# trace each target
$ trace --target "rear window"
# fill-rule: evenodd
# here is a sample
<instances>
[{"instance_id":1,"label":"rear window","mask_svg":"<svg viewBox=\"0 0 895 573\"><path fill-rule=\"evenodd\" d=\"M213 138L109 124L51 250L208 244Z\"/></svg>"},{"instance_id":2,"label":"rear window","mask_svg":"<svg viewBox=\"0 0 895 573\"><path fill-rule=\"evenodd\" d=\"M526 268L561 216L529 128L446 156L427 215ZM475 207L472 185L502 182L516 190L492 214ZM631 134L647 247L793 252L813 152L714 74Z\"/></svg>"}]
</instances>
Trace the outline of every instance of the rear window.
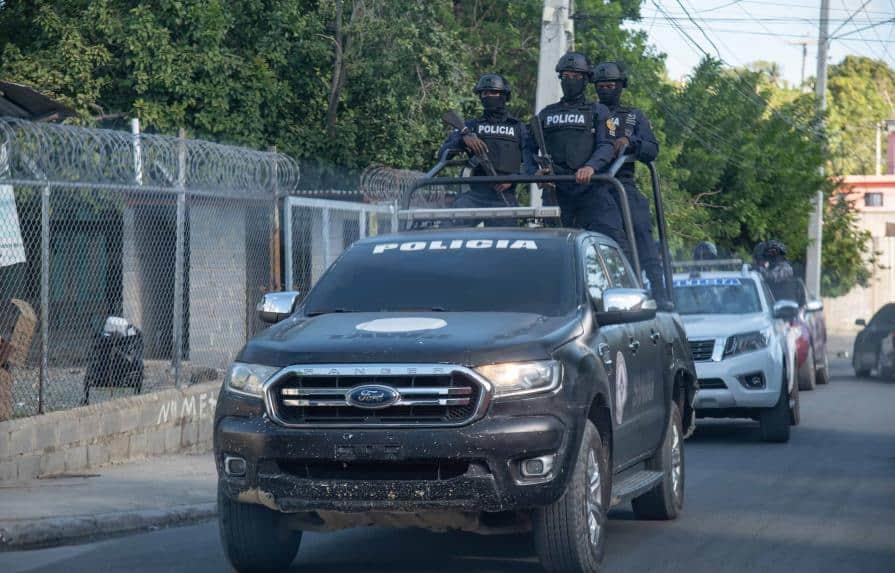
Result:
<instances>
[{"instance_id":1,"label":"rear window","mask_svg":"<svg viewBox=\"0 0 895 573\"><path fill-rule=\"evenodd\" d=\"M689 278L673 280L675 308L681 315L694 314L748 314L761 312L762 308L756 285L752 279L730 278Z\"/></svg>"},{"instance_id":2,"label":"rear window","mask_svg":"<svg viewBox=\"0 0 895 573\"><path fill-rule=\"evenodd\" d=\"M519 312L556 316L573 311L577 307L572 245L563 239L548 238L544 239L486 238L459 239L454 236L446 239L427 238L414 241L368 243L352 246L321 279L309 295L305 308L308 314L332 312L388 312L440 310L450 312L480 311L485 312Z\"/></svg>"}]
</instances>

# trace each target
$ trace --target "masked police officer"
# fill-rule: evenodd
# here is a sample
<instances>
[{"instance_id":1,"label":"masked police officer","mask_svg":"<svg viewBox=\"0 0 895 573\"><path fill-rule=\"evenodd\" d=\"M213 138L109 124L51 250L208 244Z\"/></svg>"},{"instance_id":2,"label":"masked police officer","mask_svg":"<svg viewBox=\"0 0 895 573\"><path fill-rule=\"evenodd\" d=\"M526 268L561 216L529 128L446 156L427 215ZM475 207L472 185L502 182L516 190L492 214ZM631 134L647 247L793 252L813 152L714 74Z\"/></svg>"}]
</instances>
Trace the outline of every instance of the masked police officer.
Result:
<instances>
[{"instance_id":1,"label":"masked police officer","mask_svg":"<svg viewBox=\"0 0 895 573\"><path fill-rule=\"evenodd\" d=\"M616 62L602 62L594 68L593 81L596 85L599 102L609 108L610 113L607 125L608 134L617 153L626 153L645 163L655 160L660 149L648 120L641 110L621 104L622 91L627 85L627 76L622 65ZM635 162L627 162L615 175L625 188L628 199L640 263L646 274L656 299L664 299L663 278L658 251L652 236L652 218L647 200L637 187L635 179ZM617 193L616 189L610 188L614 197Z\"/></svg>"},{"instance_id":2,"label":"masked police officer","mask_svg":"<svg viewBox=\"0 0 895 573\"><path fill-rule=\"evenodd\" d=\"M556 185L556 195L564 226L582 228L603 233L616 240L627 253L628 246L619 210L613 198L603 187L591 183L591 177L610 163L614 156L614 149L607 135L606 122L609 110L603 105L586 101L585 93L592 71L587 59L582 53L570 52L561 57L555 68L561 82L563 97L559 102L546 106L538 115L544 134L545 151L553 160L553 169L556 175L576 174L576 183L561 183ZM534 155L539 145L530 137L529 146ZM530 165L529 172L535 171Z\"/></svg>"},{"instance_id":3,"label":"masked police officer","mask_svg":"<svg viewBox=\"0 0 895 573\"><path fill-rule=\"evenodd\" d=\"M504 77L495 73L487 73L480 77L474 88L482 103L484 112L481 117L465 121L465 130L454 130L448 137L439 151L439 155L447 149L464 150L480 158L487 157L497 175L515 175L523 172L522 166L531 162L529 150L526 146L527 130L523 123L508 113L506 106L511 96L511 88ZM457 197L452 206L459 208L494 207L516 206L515 186L507 183L493 185L487 184L470 184L470 190ZM473 171L474 176L490 175L480 161ZM491 223L505 225L515 222L500 220Z\"/></svg>"}]
</instances>

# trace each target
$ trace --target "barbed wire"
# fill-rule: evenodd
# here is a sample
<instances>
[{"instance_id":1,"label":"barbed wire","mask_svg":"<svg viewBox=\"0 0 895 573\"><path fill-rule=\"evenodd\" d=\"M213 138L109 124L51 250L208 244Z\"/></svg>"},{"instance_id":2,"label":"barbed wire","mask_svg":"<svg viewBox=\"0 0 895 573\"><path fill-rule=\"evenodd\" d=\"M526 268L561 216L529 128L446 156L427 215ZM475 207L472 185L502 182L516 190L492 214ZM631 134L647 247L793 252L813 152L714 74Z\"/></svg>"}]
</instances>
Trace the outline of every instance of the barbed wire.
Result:
<instances>
[{"instance_id":1,"label":"barbed wire","mask_svg":"<svg viewBox=\"0 0 895 573\"><path fill-rule=\"evenodd\" d=\"M373 203L392 202L400 199L404 194L408 192L416 181L426 175L421 172L394 168L383 165L371 165L362 172L360 179L360 189L366 200ZM416 207L437 207L444 206L449 191L443 187L426 187L419 190L414 194L411 206Z\"/></svg>"},{"instance_id":2,"label":"barbed wire","mask_svg":"<svg viewBox=\"0 0 895 573\"><path fill-rule=\"evenodd\" d=\"M44 123L36 123L14 118L0 118L0 176L15 179L86 184L181 188L200 191L238 191L251 194L290 193L297 189L300 175L299 163L283 153L261 151L191 139L149 134L134 135L128 132Z\"/></svg>"}]
</instances>

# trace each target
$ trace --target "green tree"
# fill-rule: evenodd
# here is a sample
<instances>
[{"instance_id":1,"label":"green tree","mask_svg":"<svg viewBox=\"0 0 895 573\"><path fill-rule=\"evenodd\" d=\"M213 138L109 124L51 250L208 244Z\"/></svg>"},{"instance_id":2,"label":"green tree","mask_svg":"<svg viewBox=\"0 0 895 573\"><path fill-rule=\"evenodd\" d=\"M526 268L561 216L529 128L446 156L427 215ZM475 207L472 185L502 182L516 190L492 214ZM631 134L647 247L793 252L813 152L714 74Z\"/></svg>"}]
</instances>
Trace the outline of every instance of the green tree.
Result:
<instances>
[{"instance_id":1,"label":"green tree","mask_svg":"<svg viewBox=\"0 0 895 573\"><path fill-rule=\"evenodd\" d=\"M840 63L830 67L828 80L829 108L827 127L830 143L830 159L833 172L840 175L865 174L875 173L875 145L876 127L880 121L891 118L895 112L895 72L883 61L857 56L847 56Z\"/></svg>"}]
</instances>

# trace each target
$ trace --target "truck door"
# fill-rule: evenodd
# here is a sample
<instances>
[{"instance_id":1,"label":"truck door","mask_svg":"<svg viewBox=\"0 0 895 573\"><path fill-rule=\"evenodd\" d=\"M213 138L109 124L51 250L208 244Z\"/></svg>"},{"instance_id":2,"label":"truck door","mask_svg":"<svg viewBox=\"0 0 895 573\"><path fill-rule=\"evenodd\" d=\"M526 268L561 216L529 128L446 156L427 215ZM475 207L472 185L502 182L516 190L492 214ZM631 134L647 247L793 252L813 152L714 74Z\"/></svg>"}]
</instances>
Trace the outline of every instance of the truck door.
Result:
<instances>
[{"instance_id":1,"label":"truck door","mask_svg":"<svg viewBox=\"0 0 895 573\"><path fill-rule=\"evenodd\" d=\"M629 380L624 410L623 425L630 425L629 431L636 436L635 447L639 455L654 451L662 438L665 423L664 366L660 329L657 319L653 319L627 323L625 345L628 352L626 356ZM615 245L600 243L600 252L612 286L618 288L640 288L639 284L629 264Z\"/></svg>"},{"instance_id":2,"label":"truck door","mask_svg":"<svg viewBox=\"0 0 895 573\"><path fill-rule=\"evenodd\" d=\"M616 467L622 466L634 459L640 454L639 438L636 433L636 428L626 420L624 409L627 401L626 395L629 384L631 354L628 348L629 328L627 324L613 324L609 325L599 325L588 344L604 366L608 378L611 395L613 418L613 461ZM594 301L602 301L603 292L612 286L598 251L598 247L595 241L589 239L584 245L584 275L589 297Z\"/></svg>"}]
</instances>

